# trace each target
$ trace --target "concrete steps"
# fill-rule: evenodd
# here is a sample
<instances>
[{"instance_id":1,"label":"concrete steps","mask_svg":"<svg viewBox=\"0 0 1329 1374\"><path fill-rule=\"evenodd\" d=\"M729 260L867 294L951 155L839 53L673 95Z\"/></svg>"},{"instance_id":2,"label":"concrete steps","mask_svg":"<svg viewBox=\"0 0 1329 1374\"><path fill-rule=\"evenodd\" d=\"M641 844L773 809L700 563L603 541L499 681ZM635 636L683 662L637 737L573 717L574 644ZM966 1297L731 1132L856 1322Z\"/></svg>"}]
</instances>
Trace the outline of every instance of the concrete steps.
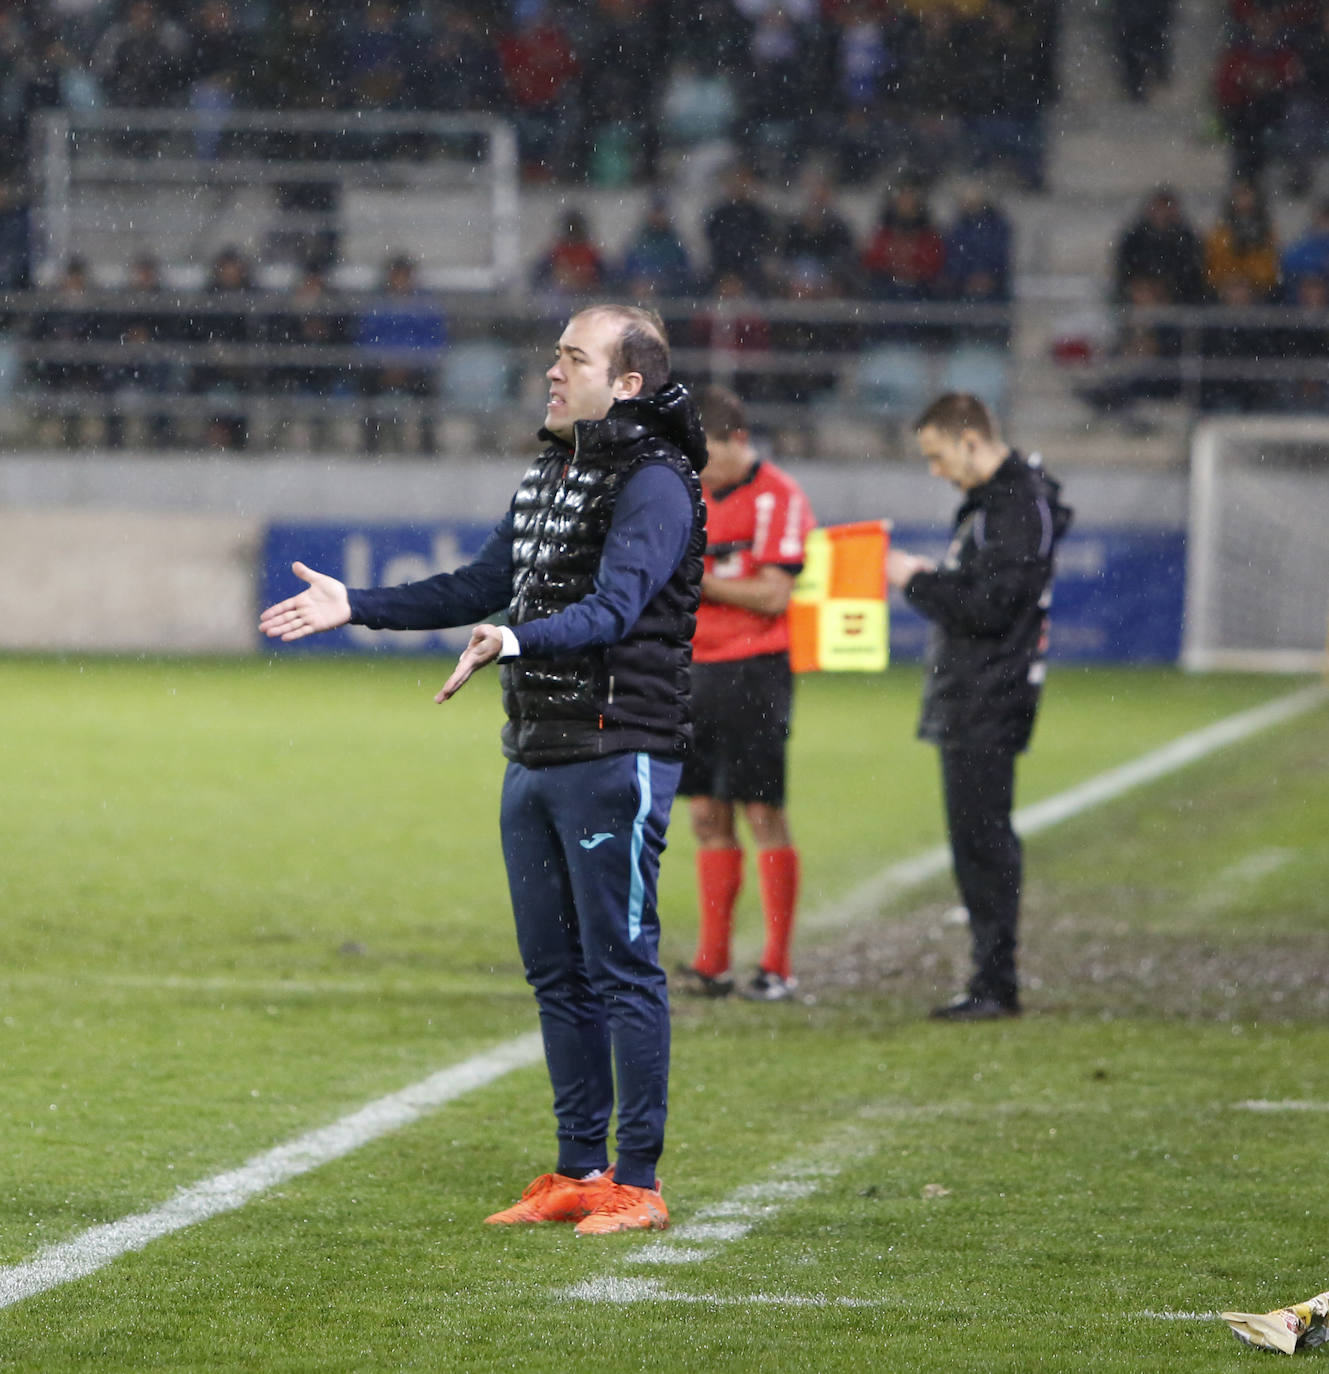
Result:
<instances>
[{"instance_id":1,"label":"concrete steps","mask_svg":"<svg viewBox=\"0 0 1329 1374\"><path fill-rule=\"evenodd\" d=\"M1059 335L1084 336L1103 348L1110 340L1114 321L1106 300L1113 250L1122 231L1154 186L1166 181L1178 191L1193 222L1201 232L1216 214L1228 176L1228 154L1214 124L1210 91L1226 8L1224 0L1178 0L1173 26L1173 79L1143 104L1124 98L1116 75L1110 0L1064 0L1059 58L1060 98L1051 117L1047 195L1014 207L1021 241L1021 277L1008 430L1021 447L1044 449L1053 467L1083 460L1128 465L1185 463L1190 416L1176 404L1139 409L1148 433L1137 433L1098 415L1074 394L1086 375L1052 361L1051 346Z\"/></svg>"},{"instance_id":2,"label":"concrete steps","mask_svg":"<svg viewBox=\"0 0 1329 1374\"><path fill-rule=\"evenodd\" d=\"M1122 101L1101 110L1102 124L1088 128L1063 127L1054 138L1049 180L1054 196L1135 202L1156 185L1167 182L1184 196L1207 196L1226 182L1229 159L1227 146L1217 140L1201 120L1167 110L1138 107Z\"/></svg>"}]
</instances>

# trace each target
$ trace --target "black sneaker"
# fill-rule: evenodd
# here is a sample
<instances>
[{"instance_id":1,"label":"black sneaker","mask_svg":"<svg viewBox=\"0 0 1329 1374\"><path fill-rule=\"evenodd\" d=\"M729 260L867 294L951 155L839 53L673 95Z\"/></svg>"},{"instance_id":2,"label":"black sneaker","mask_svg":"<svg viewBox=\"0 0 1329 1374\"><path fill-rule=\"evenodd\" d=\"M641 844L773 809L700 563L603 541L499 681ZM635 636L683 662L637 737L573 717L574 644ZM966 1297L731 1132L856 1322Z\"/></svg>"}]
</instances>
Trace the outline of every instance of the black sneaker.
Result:
<instances>
[{"instance_id":1,"label":"black sneaker","mask_svg":"<svg viewBox=\"0 0 1329 1374\"><path fill-rule=\"evenodd\" d=\"M733 979L729 974L707 975L689 965L680 965L676 971L675 977L671 982L671 989L688 996L707 998L722 998L728 996L734 989Z\"/></svg>"},{"instance_id":2,"label":"black sneaker","mask_svg":"<svg viewBox=\"0 0 1329 1374\"><path fill-rule=\"evenodd\" d=\"M793 999L798 980L792 976L786 979L775 973L759 968L757 973L749 983L739 989L739 995L747 1000L760 1001L781 1001Z\"/></svg>"},{"instance_id":3,"label":"black sneaker","mask_svg":"<svg viewBox=\"0 0 1329 1374\"><path fill-rule=\"evenodd\" d=\"M1021 1014L1021 1008L1017 999L1000 999L993 997L978 997L965 993L948 1003L933 1009L930 1014L932 1019L956 1022L982 1021L1016 1017Z\"/></svg>"}]
</instances>

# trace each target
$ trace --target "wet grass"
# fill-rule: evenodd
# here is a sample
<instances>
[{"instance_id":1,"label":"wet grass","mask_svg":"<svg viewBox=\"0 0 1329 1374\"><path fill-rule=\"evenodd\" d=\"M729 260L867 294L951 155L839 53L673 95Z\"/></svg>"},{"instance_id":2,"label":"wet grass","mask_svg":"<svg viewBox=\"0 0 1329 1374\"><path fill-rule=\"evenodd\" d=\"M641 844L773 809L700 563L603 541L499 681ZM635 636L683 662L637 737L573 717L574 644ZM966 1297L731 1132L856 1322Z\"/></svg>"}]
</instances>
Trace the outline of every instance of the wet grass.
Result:
<instances>
[{"instance_id":1,"label":"wet grass","mask_svg":"<svg viewBox=\"0 0 1329 1374\"><path fill-rule=\"evenodd\" d=\"M1030 840L1024 947L1030 1015L998 1026L935 1026L921 1013L963 973L965 931L942 920L952 897L942 879L887 902L874 920L810 935L799 948L807 1002L781 1007L692 1003L677 1008L669 1151L662 1166L677 1238L748 1185L802 1174L807 1191L769 1204L748 1233L689 1263L643 1263L639 1236L579 1243L564 1228L492 1233L476 1222L549 1165L553 1131L542 1069L523 1069L236 1211L171 1236L92 1275L0 1311L0 1352L10 1368L953 1370L1232 1368L1250 1359L1218 1323L1144 1315L1269 1308L1323 1289L1322 1111L1250 1111L1251 1098L1329 1104L1324 977L1329 950L1329 712L1321 710ZM4 940L0 1024L8 1110L1 1121L0 1261L10 1265L97 1222L121 1217L535 1024L515 956L496 840L498 700L483 678L443 709L430 704L445 665L366 661L140 662L0 661ZM882 677L803 682L795 731L793 815L808 871L808 903L829 906L860 877L941 839L933 753L911 739L918 676L898 669ZM1035 801L1181 734L1288 689L1283 682L1140 671L1056 674L1036 747L1021 768L1021 802ZM665 867L666 958L691 952L691 846L680 814ZM586 1303L566 1296L576 1284L641 1301Z\"/></svg>"}]
</instances>

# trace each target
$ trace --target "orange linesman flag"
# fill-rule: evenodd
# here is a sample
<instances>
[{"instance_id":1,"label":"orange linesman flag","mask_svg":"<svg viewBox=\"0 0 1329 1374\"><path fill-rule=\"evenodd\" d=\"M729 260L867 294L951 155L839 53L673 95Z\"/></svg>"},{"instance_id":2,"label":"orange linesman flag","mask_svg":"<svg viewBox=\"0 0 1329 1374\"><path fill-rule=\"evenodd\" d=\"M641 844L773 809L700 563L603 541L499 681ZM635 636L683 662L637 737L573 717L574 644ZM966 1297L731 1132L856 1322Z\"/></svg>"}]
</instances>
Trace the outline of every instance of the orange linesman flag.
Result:
<instances>
[{"instance_id":1,"label":"orange linesman flag","mask_svg":"<svg viewBox=\"0 0 1329 1374\"><path fill-rule=\"evenodd\" d=\"M888 603L885 567L890 535L890 520L872 520L812 529L806 538L804 566L795 584L789 608L790 658L793 671L883 671L888 664Z\"/></svg>"}]
</instances>

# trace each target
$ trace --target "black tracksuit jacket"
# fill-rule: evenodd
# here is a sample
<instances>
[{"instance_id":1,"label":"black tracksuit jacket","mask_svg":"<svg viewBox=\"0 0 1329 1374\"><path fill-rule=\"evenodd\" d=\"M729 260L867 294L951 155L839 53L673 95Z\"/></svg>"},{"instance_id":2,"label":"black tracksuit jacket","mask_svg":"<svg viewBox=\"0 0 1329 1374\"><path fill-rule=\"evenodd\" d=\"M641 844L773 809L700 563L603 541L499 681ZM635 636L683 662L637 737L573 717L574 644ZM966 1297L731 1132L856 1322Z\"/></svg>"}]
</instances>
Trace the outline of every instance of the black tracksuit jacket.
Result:
<instances>
[{"instance_id":1,"label":"black tracksuit jacket","mask_svg":"<svg viewBox=\"0 0 1329 1374\"><path fill-rule=\"evenodd\" d=\"M1013 450L989 480L967 492L955 518L951 543L937 571L915 573L905 588L906 599L931 622L919 736L942 746L1022 751L1030 740L1042 685L1055 546L1071 523L1072 511L1059 501L1059 485L1038 466Z\"/></svg>"}]
</instances>

